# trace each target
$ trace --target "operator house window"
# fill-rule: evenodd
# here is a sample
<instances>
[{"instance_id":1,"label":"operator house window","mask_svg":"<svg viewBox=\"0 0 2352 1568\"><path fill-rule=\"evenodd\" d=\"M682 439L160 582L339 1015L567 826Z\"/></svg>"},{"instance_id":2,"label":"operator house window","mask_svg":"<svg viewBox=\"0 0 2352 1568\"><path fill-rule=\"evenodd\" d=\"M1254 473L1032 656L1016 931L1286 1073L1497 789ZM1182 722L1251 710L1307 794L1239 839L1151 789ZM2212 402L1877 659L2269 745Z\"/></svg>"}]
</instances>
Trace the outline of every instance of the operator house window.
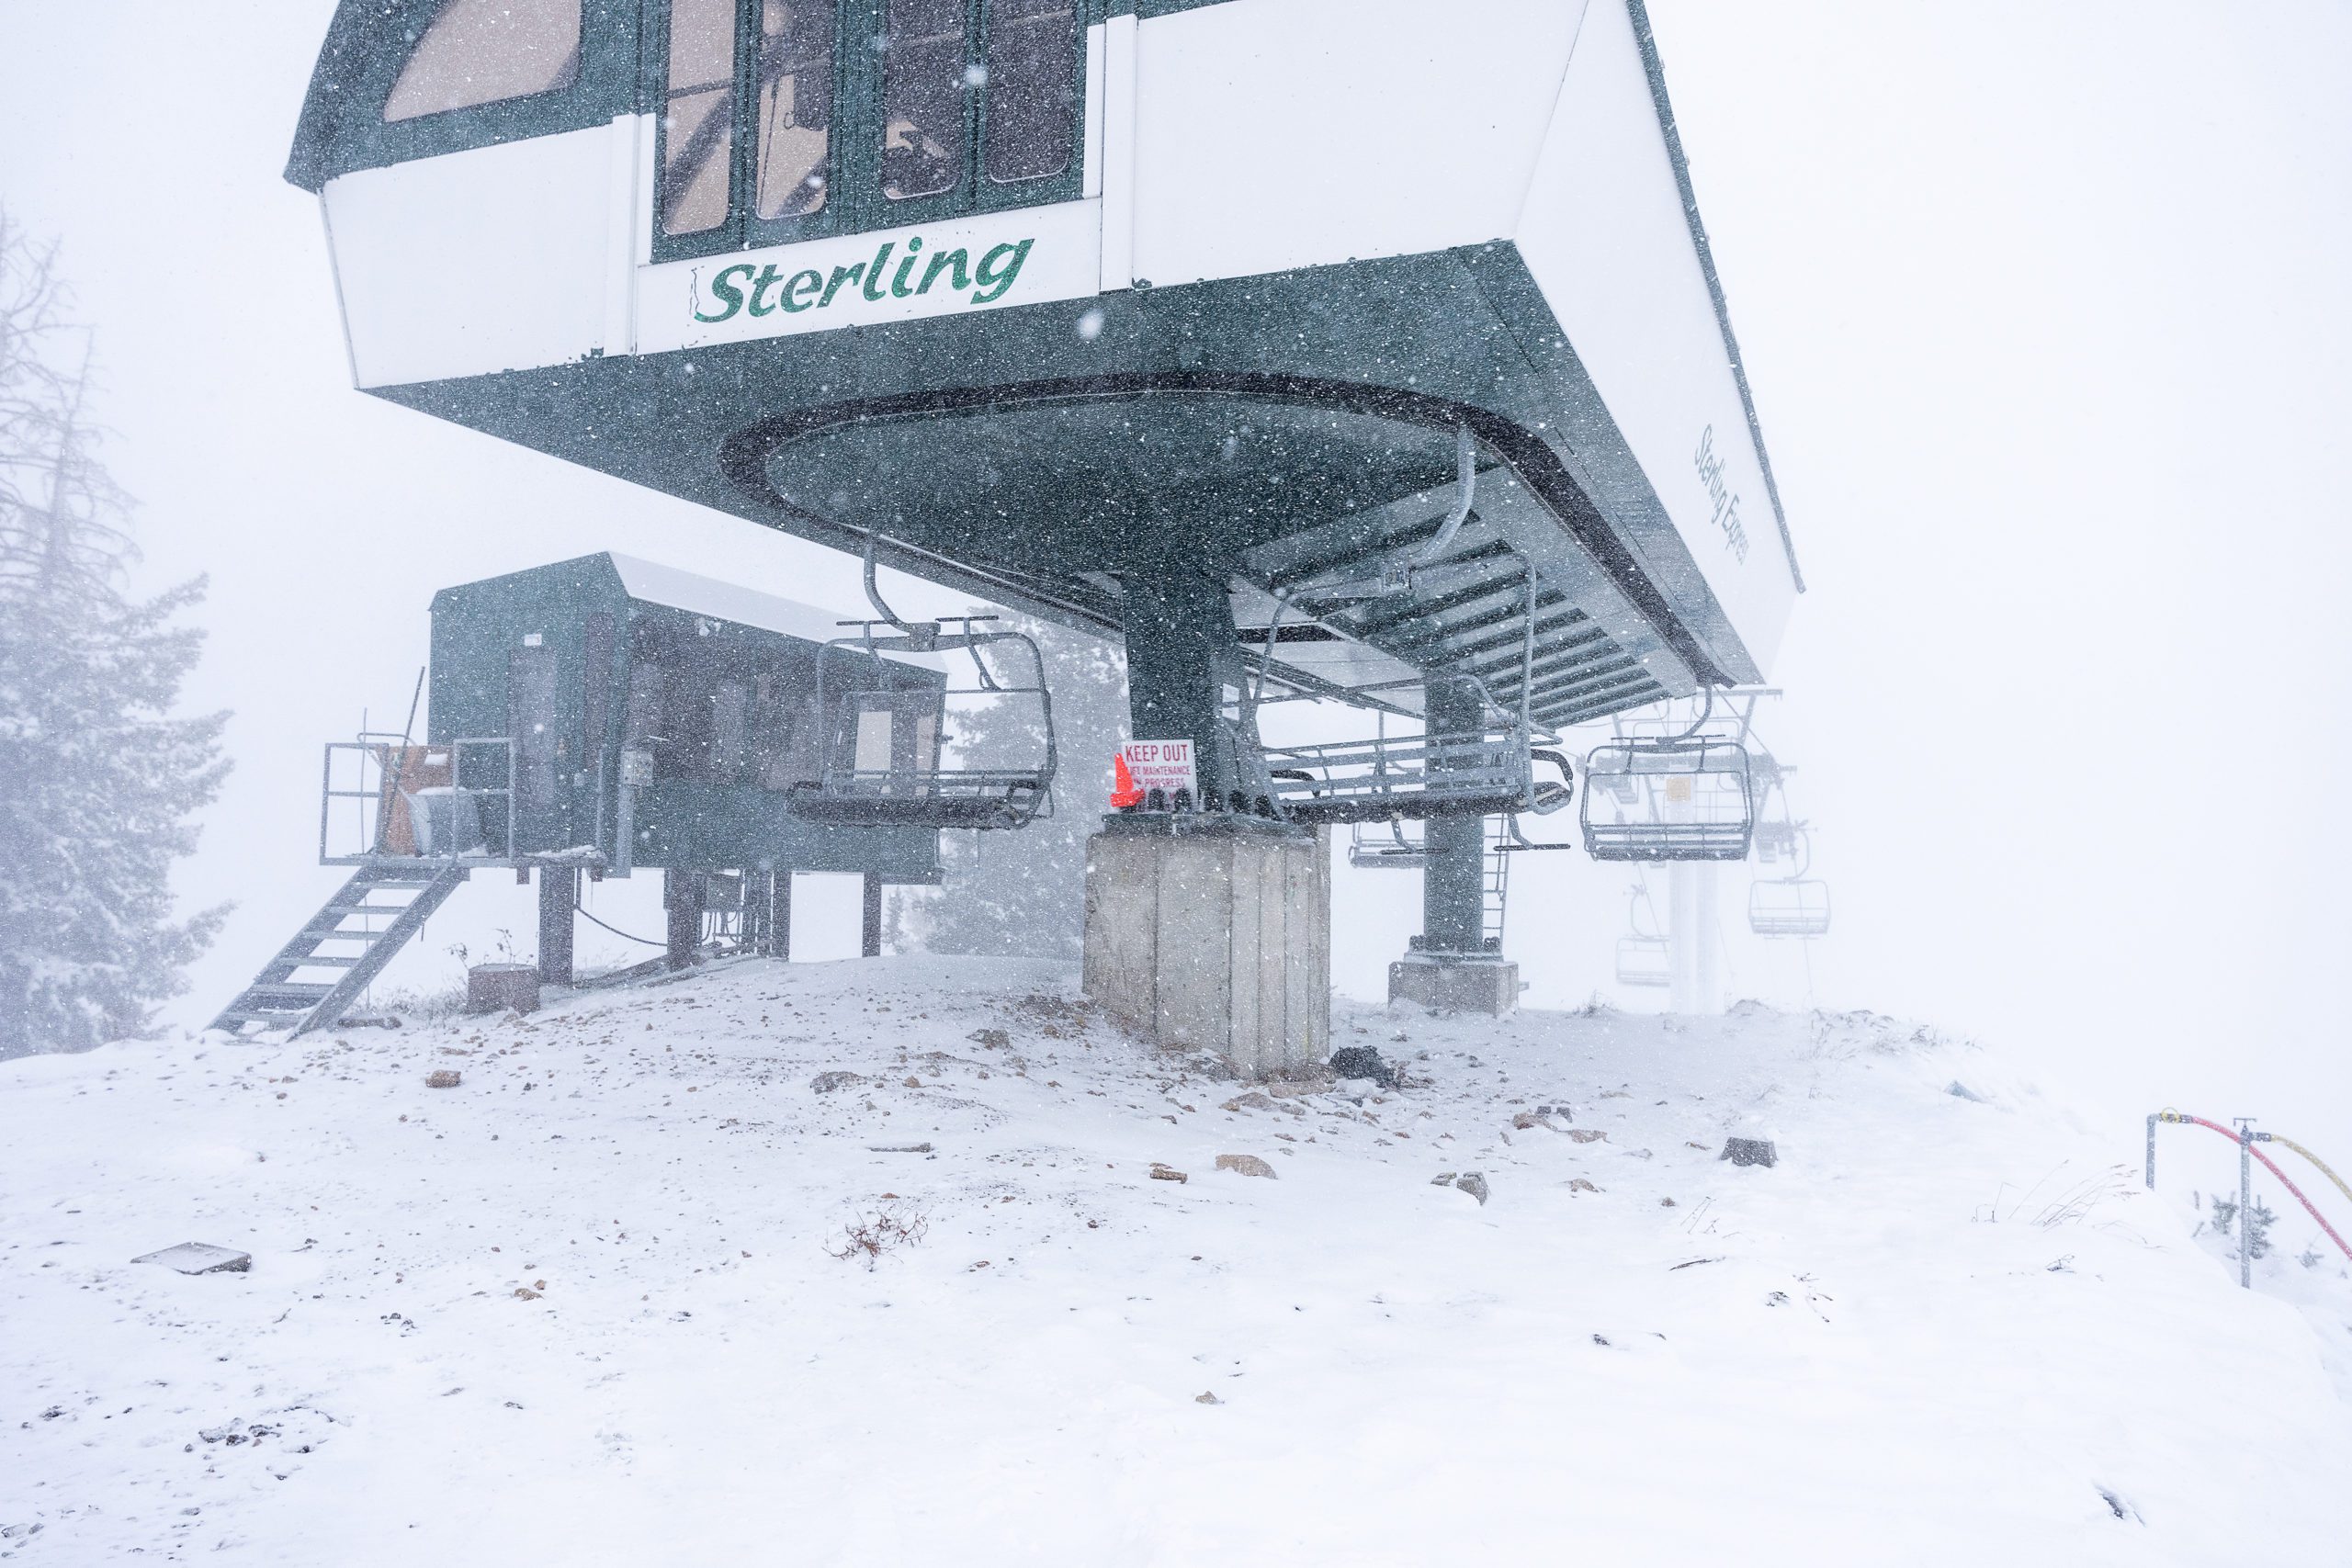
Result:
<instances>
[{"instance_id":1,"label":"operator house window","mask_svg":"<svg viewBox=\"0 0 2352 1568\"><path fill-rule=\"evenodd\" d=\"M433 114L534 96L569 86L578 76L581 62L582 0L449 0L423 32L387 97L381 118L390 124Z\"/></svg>"},{"instance_id":2,"label":"operator house window","mask_svg":"<svg viewBox=\"0 0 2352 1568\"><path fill-rule=\"evenodd\" d=\"M985 73L986 118L985 170L989 180L1001 186L1058 175L1070 166L1077 132L1077 66L1080 43L1076 12L1069 0L996 0L989 16Z\"/></svg>"},{"instance_id":3,"label":"operator house window","mask_svg":"<svg viewBox=\"0 0 2352 1568\"><path fill-rule=\"evenodd\" d=\"M664 128L665 137L661 187L663 232L673 235L696 233L720 227L729 217L733 114L736 0L673 0L671 6Z\"/></svg>"},{"instance_id":4,"label":"operator house window","mask_svg":"<svg viewBox=\"0 0 2352 1568\"><path fill-rule=\"evenodd\" d=\"M821 209L826 198L830 127L832 108L835 0L763 0L757 72L759 137L756 163L757 215L763 220L803 216Z\"/></svg>"},{"instance_id":5,"label":"operator house window","mask_svg":"<svg viewBox=\"0 0 2352 1568\"><path fill-rule=\"evenodd\" d=\"M668 257L850 231L1074 197L1080 133L1084 13L1079 0L666 0L656 253Z\"/></svg>"},{"instance_id":6,"label":"operator house window","mask_svg":"<svg viewBox=\"0 0 2352 1568\"><path fill-rule=\"evenodd\" d=\"M964 6L961 0L888 0L888 23L884 47L882 120L882 182L884 194L894 201L945 191L956 185L965 158L964 91L969 75L966 62Z\"/></svg>"}]
</instances>

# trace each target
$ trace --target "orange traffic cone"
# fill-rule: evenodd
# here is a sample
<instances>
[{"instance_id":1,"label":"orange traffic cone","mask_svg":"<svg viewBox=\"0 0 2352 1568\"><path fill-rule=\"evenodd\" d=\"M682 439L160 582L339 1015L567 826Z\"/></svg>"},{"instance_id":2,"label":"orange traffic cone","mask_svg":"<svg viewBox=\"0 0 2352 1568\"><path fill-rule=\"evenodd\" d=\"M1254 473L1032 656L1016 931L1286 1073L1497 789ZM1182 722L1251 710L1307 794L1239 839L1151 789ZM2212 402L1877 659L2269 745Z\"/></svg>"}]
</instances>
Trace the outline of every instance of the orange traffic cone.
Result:
<instances>
[{"instance_id":1,"label":"orange traffic cone","mask_svg":"<svg viewBox=\"0 0 2352 1568\"><path fill-rule=\"evenodd\" d=\"M1110 806L1115 810L1127 810L1140 805L1146 793L1135 784L1123 754L1114 754L1114 781L1110 798Z\"/></svg>"}]
</instances>

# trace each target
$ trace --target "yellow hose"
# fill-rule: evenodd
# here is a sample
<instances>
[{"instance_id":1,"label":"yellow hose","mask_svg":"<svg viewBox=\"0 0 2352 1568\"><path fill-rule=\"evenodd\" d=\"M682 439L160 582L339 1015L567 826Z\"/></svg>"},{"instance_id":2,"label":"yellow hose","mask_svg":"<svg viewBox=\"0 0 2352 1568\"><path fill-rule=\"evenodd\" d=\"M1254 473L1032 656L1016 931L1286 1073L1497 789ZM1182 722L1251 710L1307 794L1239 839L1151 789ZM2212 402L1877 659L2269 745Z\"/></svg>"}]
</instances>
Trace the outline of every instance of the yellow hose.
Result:
<instances>
[{"instance_id":1,"label":"yellow hose","mask_svg":"<svg viewBox=\"0 0 2352 1568\"><path fill-rule=\"evenodd\" d=\"M2352 1186L2347 1186L2344 1179L2315 1155L2297 1143L2275 1133L2267 1134L2267 1141L2278 1143L2296 1152L2323 1172L2348 1199L2352 1201Z\"/></svg>"}]
</instances>

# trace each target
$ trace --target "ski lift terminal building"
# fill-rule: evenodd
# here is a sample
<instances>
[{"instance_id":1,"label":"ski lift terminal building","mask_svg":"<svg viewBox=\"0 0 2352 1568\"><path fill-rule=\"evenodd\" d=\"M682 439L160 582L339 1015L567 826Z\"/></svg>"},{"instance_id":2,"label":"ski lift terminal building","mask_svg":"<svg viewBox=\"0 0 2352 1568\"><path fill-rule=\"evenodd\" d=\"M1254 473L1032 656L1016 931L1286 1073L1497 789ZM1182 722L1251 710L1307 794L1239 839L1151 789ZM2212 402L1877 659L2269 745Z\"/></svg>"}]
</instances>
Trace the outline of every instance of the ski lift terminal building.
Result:
<instances>
[{"instance_id":1,"label":"ski lift terminal building","mask_svg":"<svg viewBox=\"0 0 2352 1568\"><path fill-rule=\"evenodd\" d=\"M1257 837L1275 856L1319 853L1300 822L1383 815L1427 821L1422 998L1516 984L1478 940L1477 861L1501 776L1526 810L1551 807L1521 757L1555 730L1708 687L1764 680L1801 581L1639 0L345 0L319 58L287 175L322 198L355 383L371 394L1030 613L1125 638L1135 736L1188 741L1199 773L1189 807L1107 820L1164 877L1216 837ZM1423 722L1423 754L1375 753L1355 785L1261 743L1259 703L1329 698ZM1206 1035L1139 1016L1159 1038L1275 1066L1321 1055L1319 1009L1240 1022L1238 1000ZM1328 918L1291 898L1250 962L1315 965ZM1173 977L1114 974L1167 963L1090 939L1089 985L1147 999Z\"/></svg>"}]
</instances>

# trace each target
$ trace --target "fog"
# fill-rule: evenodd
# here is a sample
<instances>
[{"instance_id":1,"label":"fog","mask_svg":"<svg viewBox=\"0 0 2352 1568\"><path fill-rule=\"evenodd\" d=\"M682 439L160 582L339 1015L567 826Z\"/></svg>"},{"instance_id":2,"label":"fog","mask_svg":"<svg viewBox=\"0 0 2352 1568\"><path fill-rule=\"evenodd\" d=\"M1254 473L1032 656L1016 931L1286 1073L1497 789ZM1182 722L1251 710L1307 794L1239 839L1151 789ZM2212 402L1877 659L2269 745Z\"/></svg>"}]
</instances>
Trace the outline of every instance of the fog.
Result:
<instances>
[{"instance_id":1,"label":"fog","mask_svg":"<svg viewBox=\"0 0 2352 1568\"><path fill-rule=\"evenodd\" d=\"M2319 0L2223 10L2184 4L1652 3L1668 80L1806 581L1765 718L1838 898L1838 929L1808 953L1734 940L1730 993L1917 1015L2030 1061L2103 1119L2173 1102L2212 1115L2289 1117L2323 1146L2352 1101L2335 1003L2348 857L2333 831L2344 763L2345 438L2352 321L2340 284L2352 230L2352 10ZM277 177L329 5L277 0L214 7L37 0L0 25L0 197L33 231L55 235L96 345L116 473L141 497L148 586L209 571L210 649L187 694L194 707L232 707L235 775L178 882L188 902L240 905L174 1019L208 1017L336 881L314 863L318 743L401 717L424 648L426 602L441 585L610 547L852 610L860 603L854 560L366 398L351 389L315 201ZM1628 878L1566 853L1518 866L1510 945L1543 1006L1606 996ZM1341 987L1371 996L1413 924L1414 878L1344 882L1335 941ZM445 944L531 924L526 897L481 886L404 962L419 984L455 975ZM847 897L803 917L800 952L822 957L854 944ZM599 891L598 913L659 931L645 878ZM1724 876L1724 911L1736 925L1743 879ZM957 601L910 588L917 613Z\"/></svg>"}]
</instances>

